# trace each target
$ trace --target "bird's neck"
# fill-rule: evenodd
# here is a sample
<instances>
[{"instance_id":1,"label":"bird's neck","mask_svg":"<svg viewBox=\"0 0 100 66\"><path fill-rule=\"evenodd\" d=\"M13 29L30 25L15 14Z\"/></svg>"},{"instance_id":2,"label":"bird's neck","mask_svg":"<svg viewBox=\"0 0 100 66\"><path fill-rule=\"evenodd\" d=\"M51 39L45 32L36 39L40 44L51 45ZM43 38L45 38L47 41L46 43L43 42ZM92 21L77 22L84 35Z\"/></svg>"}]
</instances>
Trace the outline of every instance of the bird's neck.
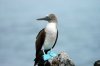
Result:
<instances>
[{"instance_id":1,"label":"bird's neck","mask_svg":"<svg viewBox=\"0 0 100 66\"><path fill-rule=\"evenodd\" d=\"M53 22L49 23L48 23L46 27L46 28L50 27L51 28L57 28L57 23Z\"/></svg>"},{"instance_id":2,"label":"bird's neck","mask_svg":"<svg viewBox=\"0 0 100 66\"><path fill-rule=\"evenodd\" d=\"M49 23L48 23L46 27L46 32L49 31L55 31L53 32L57 31L57 24L53 22Z\"/></svg>"}]
</instances>

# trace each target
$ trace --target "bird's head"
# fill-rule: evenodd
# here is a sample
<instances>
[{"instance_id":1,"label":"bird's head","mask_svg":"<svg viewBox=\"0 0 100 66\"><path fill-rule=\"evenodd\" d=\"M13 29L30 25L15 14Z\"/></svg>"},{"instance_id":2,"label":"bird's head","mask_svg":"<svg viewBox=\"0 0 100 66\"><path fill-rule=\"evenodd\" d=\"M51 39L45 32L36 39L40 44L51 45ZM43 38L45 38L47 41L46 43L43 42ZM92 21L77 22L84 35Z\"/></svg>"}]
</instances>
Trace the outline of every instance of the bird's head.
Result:
<instances>
[{"instance_id":1,"label":"bird's head","mask_svg":"<svg viewBox=\"0 0 100 66\"><path fill-rule=\"evenodd\" d=\"M49 14L49 15L42 18L38 18L37 20L44 20L50 22L57 22L57 19L55 15L53 14Z\"/></svg>"}]
</instances>

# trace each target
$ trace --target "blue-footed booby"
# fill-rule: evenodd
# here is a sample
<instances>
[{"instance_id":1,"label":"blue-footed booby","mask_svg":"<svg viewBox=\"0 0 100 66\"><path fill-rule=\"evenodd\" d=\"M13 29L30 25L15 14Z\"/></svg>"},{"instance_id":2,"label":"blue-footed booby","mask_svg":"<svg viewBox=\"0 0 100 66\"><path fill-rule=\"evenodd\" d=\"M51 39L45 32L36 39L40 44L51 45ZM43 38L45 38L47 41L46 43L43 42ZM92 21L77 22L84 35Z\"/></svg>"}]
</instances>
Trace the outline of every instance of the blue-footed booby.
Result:
<instances>
[{"instance_id":1,"label":"blue-footed booby","mask_svg":"<svg viewBox=\"0 0 100 66\"><path fill-rule=\"evenodd\" d=\"M48 23L45 28L42 29L38 34L36 38L36 46L35 44L36 50L36 55L35 66L38 62L39 58L38 59L39 53L41 50L45 51L43 52L47 54L47 52L53 48L54 48L55 45L57 41L58 35L57 23L57 19L55 15L53 14L49 14L49 15L43 18L36 19L39 20L43 20L48 21Z\"/></svg>"}]
</instances>

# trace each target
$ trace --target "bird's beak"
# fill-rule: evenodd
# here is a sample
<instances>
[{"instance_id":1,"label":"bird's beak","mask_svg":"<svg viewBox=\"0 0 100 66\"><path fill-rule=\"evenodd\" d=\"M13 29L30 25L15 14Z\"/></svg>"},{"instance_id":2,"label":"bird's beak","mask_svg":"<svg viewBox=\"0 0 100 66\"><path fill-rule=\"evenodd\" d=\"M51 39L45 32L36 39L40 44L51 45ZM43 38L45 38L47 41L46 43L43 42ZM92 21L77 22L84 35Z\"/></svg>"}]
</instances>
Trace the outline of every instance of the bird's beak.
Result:
<instances>
[{"instance_id":1,"label":"bird's beak","mask_svg":"<svg viewBox=\"0 0 100 66\"><path fill-rule=\"evenodd\" d=\"M51 19L47 16L46 17L37 19L38 20L46 20L47 21Z\"/></svg>"}]
</instances>

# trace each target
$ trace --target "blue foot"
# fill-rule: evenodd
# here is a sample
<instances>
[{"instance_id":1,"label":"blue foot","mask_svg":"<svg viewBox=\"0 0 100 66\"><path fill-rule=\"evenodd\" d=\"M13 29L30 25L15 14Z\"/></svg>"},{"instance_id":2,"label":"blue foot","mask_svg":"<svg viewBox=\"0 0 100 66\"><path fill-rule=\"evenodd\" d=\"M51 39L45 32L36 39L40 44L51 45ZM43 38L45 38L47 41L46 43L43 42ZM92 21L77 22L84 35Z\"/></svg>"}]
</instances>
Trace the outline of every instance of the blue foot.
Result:
<instances>
[{"instance_id":1,"label":"blue foot","mask_svg":"<svg viewBox=\"0 0 100 66\"><path fill-rule=\"evenodd\" d=\"M50 59L52 57L48 54L44 54L43 57L43 58L45 61Z\"/></svg>"},{"instance_id":2,"label":"blue foot","mask_svg":"<svg viewBox=\"0 0 100 66\"><path fill-rule=\"evenodd\" d=\"M48 52L48 53L43 55L43 59L46 60L52 59L53 57L57 56L57 54L53 52L49 51Z\"/></svg>"},{"instance_id":3,"label":"blue foot","mask_svg":"<svg viewBox=\"0 0 100 66\"><path fill-rule=\"evenodd\" d=\"M51 51L49 51L48 54L53 57L57 56L57 54Z\"/></svg>"}]
</instances>

